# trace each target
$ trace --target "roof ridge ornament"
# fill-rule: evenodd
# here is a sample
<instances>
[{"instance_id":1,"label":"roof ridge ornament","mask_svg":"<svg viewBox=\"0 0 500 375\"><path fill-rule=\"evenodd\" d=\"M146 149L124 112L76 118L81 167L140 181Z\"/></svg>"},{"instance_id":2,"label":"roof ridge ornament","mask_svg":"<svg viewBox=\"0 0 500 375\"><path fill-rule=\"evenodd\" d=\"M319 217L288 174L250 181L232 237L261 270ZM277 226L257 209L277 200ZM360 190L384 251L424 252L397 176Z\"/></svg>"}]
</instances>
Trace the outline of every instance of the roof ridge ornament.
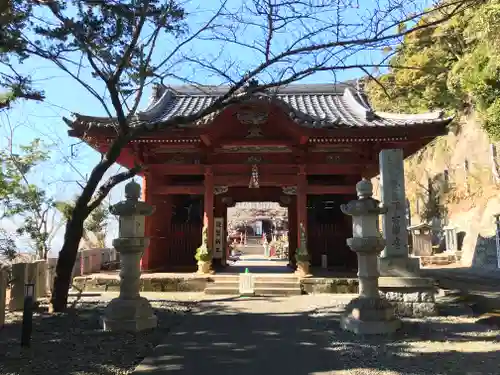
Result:
<instances>
[{"instance_id":1,"label":"roof ridge ornament","mask_svg":"<svg viewBox=\"0 0 500 375\"><path fill-rule=\"evenodd\" d=\"M156 85L156 89L153 85L153 91L152 95L150 99L151 100L146 109L137 112L136 115L138 120L143 121L147 121L152 119L162 114L175 95L167 86L163 85Z\"/></svg>"},{"instance_id":2,"label":"roof ridge ornament","mask_svg":"<svg viewBox=\"0 0 500 375\"><path fill-rule=\"evenodd\" d=\"M160 83L158 84L154 84L152 88L151 100L152 99L155 101L159 100L167 90L167 88L164 84Z\"/></svg>"},{"instance_id":3,"label":"roof ridge ornament","mask_svg":"<svg viewBox=\"0 0 500 375\"><path fill-rule=\"evenodd\" d=\"M370 121L375 119L374 113L373 113L372 109L368 107L363 103L356 99L355 95L350 88L346 88L344 91L343 97L350 110L354 113L359 116L363 119Z\"/></svg>"},{"instance_id":4,"label":"roof ridge ornament","mask_svg":"<svg viewBox=\"0 0 500 375\"><path fill-rule=\"evenodd\" d=\"M356 88L359 100L363 105L371 110L372 110L372 107L368 98L365 91L365 86L366 80L364 79L358 79L356 82Z\"/></svg>"},{"instance_id":5,"label":"roof ridge ornament","mask_svg":"<svg viewBox=\"0 0 500 375\"><path fill-rule=\"evenodd\" d=\"M242 86L236 91L236 96L268 96L268 94L267 90L262 88L259 82L256 78L251 78Z\"/></svg>"},{"instance_id":6,"label":"roof ridge ornament","mask_svg":"<svg viewBox=\"0 0 500 375\"><path fill-rule=\"evenodd\" d=\"M246 91L254 91L258 89L259 87L259 81L255 78L253 78L249 80L246 85L245 88Z\"/></svg>"}]
</instances>

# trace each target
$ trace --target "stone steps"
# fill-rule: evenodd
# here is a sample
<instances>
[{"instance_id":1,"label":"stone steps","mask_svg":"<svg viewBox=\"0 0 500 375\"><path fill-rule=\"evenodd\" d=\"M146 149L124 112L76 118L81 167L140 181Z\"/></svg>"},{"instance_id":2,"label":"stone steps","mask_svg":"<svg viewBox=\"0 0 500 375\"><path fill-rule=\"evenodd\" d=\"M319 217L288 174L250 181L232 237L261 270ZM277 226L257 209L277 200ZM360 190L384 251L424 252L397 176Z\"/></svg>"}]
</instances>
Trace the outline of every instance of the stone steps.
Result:
<instances>
[{"instance_id":1,"label":"stone steps","mask_svg":"<svg viewBox=\"0 0 500 375\"><path fill-rule=\"evenodd\" d=\"M255 289L276 288L295 288L300 290L300 283L298 280L297 282L291 281L265 281L267 282L259 281L255 281L254 286Z\"/></svg>"},{"instance_id":2,"label":"stone steps","mask_svg":"<svg viewBox=\"0 0 500 375\"><path fill-rule=\"evenodd\" d=\"M279 275L273 276L264 276L254 275L254 295L259 296L281 296L300 295L302 292L299 279L295 276L283 276ZM237 275L215 277L214 283L210 285L205 289L205 293L211 295L240 295L239 286L239 276Z\"/></svg>"},{"instance_id":3,"label":"stone steps","mask_svg":"<svg viewBox=\"0 0 500 375\"><path fill-rule=\"evenodd\" d=\"M298 288L294 287L275 287L277 288L269 287L255 288L253 293L257 296L284 296L301 295L302 293L300 286Z\"/></svg>"}]
</instances>

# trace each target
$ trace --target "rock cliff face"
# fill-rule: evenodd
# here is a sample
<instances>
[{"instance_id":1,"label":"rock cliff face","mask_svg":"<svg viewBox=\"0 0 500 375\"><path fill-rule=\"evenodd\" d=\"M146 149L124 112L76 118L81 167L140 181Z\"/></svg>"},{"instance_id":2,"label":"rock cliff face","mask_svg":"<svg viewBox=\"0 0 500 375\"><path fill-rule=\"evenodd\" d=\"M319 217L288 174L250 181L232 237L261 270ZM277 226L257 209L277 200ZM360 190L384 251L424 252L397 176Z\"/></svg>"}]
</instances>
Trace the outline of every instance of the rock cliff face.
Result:
<instances>
[{"instance_id":1,"label":"rock cliff face","mask_svg":"<svg viewBox=\"0 0 500 375\"><path fill-rule=\"evenodd\" d=\"M495 236L495 214L500 214L500 182L498 178L498 169L490 140L480 126L479 120L472 116L461 119L455 133L451 132L446 136L438 138L423 150L409 158L405 162L405 180L407 195L411 209L412 225L425 221L432 222L436 236L445 225L456 226L463 254L461 262L463 266L481 267L490 269L497 268L497 254ZM376 193L379 197L379 181L378 177L373 180Z\"/></svg>"}]
</instances>

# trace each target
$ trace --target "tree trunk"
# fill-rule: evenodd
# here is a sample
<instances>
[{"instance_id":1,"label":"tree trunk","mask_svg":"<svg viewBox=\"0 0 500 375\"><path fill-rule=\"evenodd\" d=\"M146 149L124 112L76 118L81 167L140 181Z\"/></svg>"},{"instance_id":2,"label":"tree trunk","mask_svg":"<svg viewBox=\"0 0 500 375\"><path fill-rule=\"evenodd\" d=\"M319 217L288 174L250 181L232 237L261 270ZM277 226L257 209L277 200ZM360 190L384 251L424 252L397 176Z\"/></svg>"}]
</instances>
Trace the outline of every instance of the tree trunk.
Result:
<instances>
[{"instance_id":1,"label":"tree trunk","mask_svg":"<svg viewBox=\"0 0 500 375\"><path fill-rule=\"evenodd\" d=\"M129 137L120 134L113 142L107 152L98 164L94 167L84 188L80 196L76 201L70 218L67 223L64 239L64 243L60 252L57 263L50 309L53 312L62 312L66 310L69 290L71 283L72 272L77 255L79 245L84 233L84 222L91 212L89 204L99 184L107 170L115 163L124 145L128 143ZM109 191L105 191L103 198L107 195Z\"/></svg>"},{"instance_id":2,"label":"tree trunk","mask_svg":"<svg viewBox=\"0 0 500 375\"><path fill-rule=\"evenodd\" d=\"M62 312L66 310L69 291L72 280L72 273L75 261L77 256L79 244L83 233L83 225L86 215L85 206L78 208L74 208L71 219L67 222L64 239L64 243L58 257L51 301L50 312Z\"/></svg>"}]
</instances>

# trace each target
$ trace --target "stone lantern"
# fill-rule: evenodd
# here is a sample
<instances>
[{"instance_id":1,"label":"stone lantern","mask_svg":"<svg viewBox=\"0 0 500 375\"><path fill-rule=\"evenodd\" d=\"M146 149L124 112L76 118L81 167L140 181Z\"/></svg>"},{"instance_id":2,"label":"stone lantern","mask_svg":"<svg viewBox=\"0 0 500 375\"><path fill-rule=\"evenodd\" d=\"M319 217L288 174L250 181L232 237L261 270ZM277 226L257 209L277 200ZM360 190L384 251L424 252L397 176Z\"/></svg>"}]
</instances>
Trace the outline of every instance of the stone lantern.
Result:
<instances>
[{"instance_id":1,"label":"stone lantern","mask_svg":"<svg viewBox=\"0 0 500 375\"><path fill-rule=\"evenodd\" d=\"M148 300L140 296L140 261L145 248L149 245L149 238L144 237L145 231L145 216L151 215L154 211L154 207L139 200L141 193L141 186L132 180L125 187L125 194L126 200L118 203L110 208L110 212L119 217L119 237L113 240L113 245L120 254L121 269L120 274L120 295L111 301L106 308L101 321L105 331L139 331L156 327L157 319Z\"/></svg>"},{"instance_id":2,"label":"stone lantern","mask_svg":"<svg viewBox=\"0 0 500 375\"><path fill-rule=\"evenodd\" d=\"M373 186L369 180L364 179L356 184L358 199L351 201L346 205L341 205L341 209L344 214L352 216L353 226L353 237L347 240L347 245L357 254L358 262L359 296L353 299L347 306L341 320L341 328L359 334L380 334L393 332L400 328L401 323L395 316L393 306L385 299L380 297L378 286L379 273L378 268L378 256L384 248L385 242L378 229L377 222L378 216L386 212L387 208L381 206L379 201L372 198L373 192Z\"/></svg>"}]
</instances>

